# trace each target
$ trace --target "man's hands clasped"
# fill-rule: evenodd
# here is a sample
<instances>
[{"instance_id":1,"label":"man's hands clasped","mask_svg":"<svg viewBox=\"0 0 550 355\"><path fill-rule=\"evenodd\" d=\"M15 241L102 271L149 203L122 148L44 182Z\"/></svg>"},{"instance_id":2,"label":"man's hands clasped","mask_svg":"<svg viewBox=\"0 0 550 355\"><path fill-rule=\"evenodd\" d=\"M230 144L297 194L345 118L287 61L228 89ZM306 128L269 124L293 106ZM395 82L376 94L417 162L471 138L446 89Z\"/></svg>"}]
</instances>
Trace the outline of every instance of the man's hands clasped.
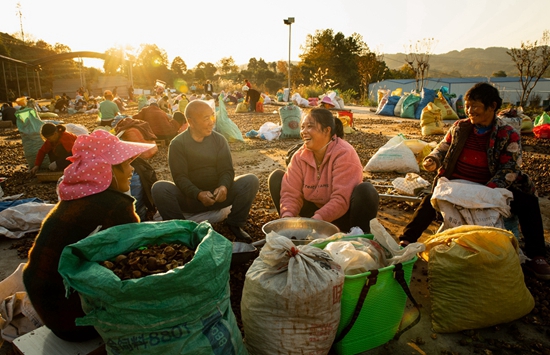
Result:
<instances>
[{"instance_id":1,"label":"man's hands clasped","mask_svg":"<svg viewBox=\"0 0 550 355\"><path fill-rule=\"evenodd\" d=\"M227 197L227 189L226 187L222 185L214 190L213 192L207 191L201 191L198 195L198 199L203 205L207 207L212 205L215 203L220 203L225 201Z\"/></svg>"}]
</instances>

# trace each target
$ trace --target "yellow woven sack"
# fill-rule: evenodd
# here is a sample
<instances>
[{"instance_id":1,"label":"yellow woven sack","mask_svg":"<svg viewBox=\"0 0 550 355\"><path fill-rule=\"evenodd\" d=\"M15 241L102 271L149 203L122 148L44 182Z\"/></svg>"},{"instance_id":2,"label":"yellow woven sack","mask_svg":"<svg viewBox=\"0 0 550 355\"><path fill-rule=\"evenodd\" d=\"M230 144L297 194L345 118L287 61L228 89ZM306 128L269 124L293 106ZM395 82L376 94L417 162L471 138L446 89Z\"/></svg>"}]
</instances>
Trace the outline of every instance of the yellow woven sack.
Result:
<instances>
[{"instance_id":1,"label":"yellow woven sack","mask_svg":"<svg viewBox=\"0 0 550 355\"><path fill-rule=\"evenodd\" d=\"M429 135L440 134L444 134L444 130L442 121L441 116L441 110L431 102L422 109L421 118L420 116L421 131L423 136Z\"/></svg>"},{"instance_id":2,"label":"yellow woven sack","mask_svg":"<svg viewBox=\"0 0 550 355\"><path fill-rule=\"evenodd\" d=\"M343 125L343 130L345 134L348 134L353 133L353 130L350 125L350 117L343 115L338 115L338 120L339 118Z\"/></svg>"},{"instance_id":3,"label":"yellow woven sack","mask_svg":"<svg viewBox=\"0 0 550 355\"><path fill-rule=\"evenodd\" d=\"M236 113L244 113L248 112L248 103L247 103L243 101L243 102L238 103L235 110Z\"/></svg>"},{"instance_id":4,"label":"yellow woven sack","mask_svg":"<svg viewBox=\"0 0 550 355\"><path fill-rule=\"evenodd\" d=\"M522 270L519 262L517 241L511 232L497 228L466 225L450 229L430 237L421 239L426 245L426 249L420 256L428 262L429 287L432 300L432 326L435 332L447 333L487 327L515 320L529 313L534 308L534 300L525 284Z\"/></svg>"},{"instance_id":5,"label":"yellow woven sack","mask_svg":"<svg viewBox=\"0 0 550 355\"><path fill-rule=\"evenodd\" d=\"M391 96L402 96L402 93L403 89L401 88L397 88L397 89L391 92Z\"/></svg>"},{"instance_id":6,"label":"yellow woven sack","mask_svg":"<svg viewBox=\"0 0 550 355\"><path fill-rule=\"evenodd\" d=\"M434 104L439 108L441 109L441 116L443 120L447 119L448 120L456 120L459 118L457 114L448 103L446 99L443 96L441 92L438 92L438 94L434 100Z\"/></svg>"}]
</instances>

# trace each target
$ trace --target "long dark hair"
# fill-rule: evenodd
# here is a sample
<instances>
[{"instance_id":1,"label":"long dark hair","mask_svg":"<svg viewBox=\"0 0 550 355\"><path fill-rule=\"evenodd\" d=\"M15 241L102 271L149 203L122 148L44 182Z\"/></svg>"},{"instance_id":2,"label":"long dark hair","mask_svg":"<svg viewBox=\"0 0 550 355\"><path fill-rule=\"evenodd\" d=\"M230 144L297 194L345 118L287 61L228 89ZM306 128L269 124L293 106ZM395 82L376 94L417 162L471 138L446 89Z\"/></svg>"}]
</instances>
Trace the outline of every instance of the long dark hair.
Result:
<instances>
[{"instance_id":1,"label":"long dark hair","mask_svg":"<svg viewBox=\"0 0 550 355\"><path fill-rule=\"evenodd\" d=\"M336 134L337 137L342 138L344 137L343 123L338 119L334 117L332 113L328 110L324 108L313 108L309 114L313 117L314 121L320 124L322 129L329 127L331 131L331 137Z\"/></svg>"}]
</instances>

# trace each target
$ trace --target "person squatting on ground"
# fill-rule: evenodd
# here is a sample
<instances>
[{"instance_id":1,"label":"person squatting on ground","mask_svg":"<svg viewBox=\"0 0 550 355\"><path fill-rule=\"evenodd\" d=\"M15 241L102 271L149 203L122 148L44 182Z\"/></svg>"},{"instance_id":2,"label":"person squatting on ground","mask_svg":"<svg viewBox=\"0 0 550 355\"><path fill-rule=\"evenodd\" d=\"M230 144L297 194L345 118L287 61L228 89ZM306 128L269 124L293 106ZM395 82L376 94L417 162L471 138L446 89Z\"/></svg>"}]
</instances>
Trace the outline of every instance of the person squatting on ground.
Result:
<instances>
[{"instance_id":1,"label":"person squatting on ground","mask_svg":"<svg viewBox=\"0 0 550 355\"><path fill-rule=\"evenodd\" d=\"M339 119L335 119L330 111L317 107L302 119L300 134L304 142L303 146L294 153L286 172L278 169L272 172L269 177L268 184L272 200L281 217L308 217L333 223L343 232L349 232L352 227L358 226L366 233L370 233L369 221L377 216L379 202L379 196L373 185L363 181L362 166L358 155L354 148L344 140L343 125Z\"/></svg>"},{"instance_id":2,"label":"person squatting on ground","mask_svg":"<svg viewBox=\"0 0 550 355\"><path fill-rule=\"evenodd\" d=\"M101 122L101 126L111 126L116 116L120 115L119 108L117 104L113 102L114 96L110 90L106 90L104 93L105 100L99 104L99 115Z\"/></svg>"},{"instance_id":3,"label":"person squatting on ground","mask_svg":"<svg viewBox=\"0 0 550 355\"><path fill-rule=\"evenodd\" d=\"M455 179L462 179L485 185L491 188L506 188L512 192L513 198L510 204L511 212L517 216L525 243L525 254L532 259L525 264L539 279L550 279L550 267L545 259L545 244L543 227L538 198L535 194L535 187L531 179L521 169L522 157L521 138L517 131L497 118L496 113L503 103L498 90L488 83L478 83L468 90L465 96L465 108L468 118L456 121L439 144L423 161L424 168L430 172L439 169L434 186L438 178L445 177L450 180ZM430 201L432 195L428 194L423 199L399 238L403 246L416 241L438 215Z\"/></svg>"},{"instance_id":4,"label":"person squatting on ground","mask_svg":"<svg viewBox=\"0 0 550 355\"><path fill-rule=\"evenodd\" d=\"M168 161L173 181L159 181L154 184L152 190L153 199L163 220L184 219L183 213L197 213L222 209L231 205L231 210L225 222L238 241L251 242L251 238L242 228L245 224L253 201L259 188L259 180L254 174L246 174L235 177L231 154L228 142L219 132L213 132L215 113L209 104L201 100L193 100L186 106L185 114L189 127L182 133L176 136L170 143L168 155Z\"/></svg>"},{"instance_id":5,"label":"person squatting on ground","mask_svg":"<svg viewBox=\"0 0 550 355\"><path fill-rule=\"evenodd\" d=\"M256 110L256 105L260 98L260 92L254 89L252 89L245 85L242 89L247 92L246 93L245 102L249 103L249 111L251 112L255 112Z\"/></svg>"},{"instance_id":6,"label":"person squatting on ground","mask_svg":"<svg viewBox=\"0 0 550 355\"><path fill-rule=\"evenodd\" d=\"M103 229L122 224L140 222L135 210L134 199L129 194L132 172L131 161L143 152L154 147L154 144L124 142L102 129L92 133L78 136L73 147L73 155L68 158L72 163L65 169L64 178L59 185L59 201L44 220L29 255L29 259L23 273L23 281L32 305L43 322L56 335L63 340L79 342L95 338L98 334L93 326L76 326L75 319L84 316L78 293L74 292L67 297L62 277L58 272L58 265L61 253L65 246L75 243L85 238L99 226Z\"/></svg>"},{"instance_id":7,"label":"person squatting on ground","mask_svg":"<svg viewBox=\"0 0 550 355\"><path fill-rule=\"evenodd\" d=\"M17 110L13 107L11 102L7 103L2 104L2 120L5 121L11 121L13 125L16 125L16 117L15 113Z\"/></svg>"},{"instance_id":8,"label":"person squatting on ground","mask_svg":"<svg viewBox=\"0 0 550 355\"><path fill-rule=\"evenodd\" d=\"M41 128L41 136L45 142L38 151L34 165L30 170L30 175L35 175L39 170L45 156L48 155L50 161L49 170L54 171L63 171L71 162L65 159L72 155L72 149L77 136L74 134L66 131L66 128L63 124L55 125L51 123L45 123Z\"/></svg>"},{"instance_id":9,"label":"person squatting on ground","mask_svg":"<svg viewBox=\"0 0 550 355\"><path fill-rule=\"evenodd\" d=\"M173 119L165 112L161 109L156 102L152 102L147 106L143 107L138 113L132 116L132 118L148 122L151 129L156 136L158 140L165 140L167 145L171 139L175 137L181 125Z\"/></svg>"}]
</instances>

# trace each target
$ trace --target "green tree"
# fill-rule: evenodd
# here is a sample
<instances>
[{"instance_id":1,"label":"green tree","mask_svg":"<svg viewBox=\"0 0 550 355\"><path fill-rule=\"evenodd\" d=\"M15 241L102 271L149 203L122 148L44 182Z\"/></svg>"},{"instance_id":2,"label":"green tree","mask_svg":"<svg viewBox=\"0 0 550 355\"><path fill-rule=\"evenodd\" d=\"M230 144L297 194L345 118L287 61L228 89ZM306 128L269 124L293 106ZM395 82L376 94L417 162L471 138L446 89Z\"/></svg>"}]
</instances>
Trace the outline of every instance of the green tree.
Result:
<instances>
[{"instance_id":1,"label":"green tree","mask_svg":"<svg viewBox=\"0 0 550 355\"><path fill-rule=\"evenodd\" d=\"M54 48L54 51L59 54L62 53L67 53L71 52L71 48L66 45L60 43L56 43L53 48Z\"/></svg>"},{"instance_id":2,"label":"green tree","mask_svg":"<svg viewBox=\"0 0 550 355\"><path fill-rule=\"evenodd\" d=\"M359 92L360 80L358 76L358 57L364 55L369 52L367 45L364 42L361 35L354 33L350 37L345 37L341 32L335 33L330 28L322 31L317 30L314 35L307 35L306 42L303 53L300 55L301 61L298 67L303 83L307 85L311 83L310 73L316 73L319 69L324 70L328 70L327 74L343 92L348 89L353 89Z\"/></svg>"},{"instance_id":3,"label":"green tree","mask_svg":"<svg viewBox=\"0 0 550 355\"><path fill-rule=\"evenodd\" d=\"M264 60L265 59L261 58L257 61L257 71L264 70L269 70L269 66L268 65Z\"/></svg>"},{"instance_id":4,"label":"green tree","mask_svg":"<svg viewBox=\"0 0 550 355\"><path fill-rule=\"evenodd\" d=\"M497 71L492 73L492 77L507 77L507 75L505 71L501 70Z\"/></svg>"},{"instance_id":5,"label":"green tree","mask_svg":"<svg viewBox=\"0 0 550 355\"><path fill-rule=\"evenodd\" d=\"M383 56L370 52L358 57L357 61L358 71L358 76L360 80L360 92L361 101L366 100L369 96L369 87L370 83L376 82L384 79L389 70L386 64L383 60Z\"/></svg>"},{"instance_id":6,"label":"green tree","mask_svg":"<svg viewBox=\"0 0 550 355\"><path fill-rule=\"evenodd\" d=\"M54 52L52 46L43 40L39 40L35 42L35 47L41 49Z\"/></svg>"},{"instance_id":7,"label":"green tree","mask_svg":"<svg viewBox=\"0 0 550 355\"><path fill-rule=\"evenodd\" d=\"M415 73L412 69L408 64L405 64L398 69L393 69L389 71L388 77L394 79L414 79L415 77Z\"/></svg>"},{"instance_id":8,"label":"green tree","mask_svg":"<svg viewBox=\"0 0 550 355\"><path fill-rule=\"evenodd\" d=\"M263 85L267 79L272 79L275 77L275 73L269 70L264 69L260 69L256 74L256 81L257 85Z\"/></svg>"},{"instance_id":9,"label":"green tree","mask_svg":"<svg viewBox=\"0 0 550 355\"><path fill-rule=\"evenodd\" d=\"M264 83L265 88L267 89L269 93L275 93L284 85L282 81L272 78L268 78Z\"/></svg>"},{"instance_id":10,"label":"green tree","mask_svg":"<svg viewBox=\"0 0 550 355\"><path fill-rule=\"evenodd\" d=\"M515 64L519 72L520 82L522 89L522 93L520 99L520 105L525 105L528 101L530 95L533 89L541 77L546 72L550 65L550 49L549 45L550 37L550 32L545 30L540 41L536 41L532 42L528 41L522 42L520 48L513 48L506 52Z\"/></svg>"},{"instance_id":11,"label":"green tree","mask_svg":"<svg viewBox=\"0 0 550 355\"><path fill-rule=\"evenodd\" d=\"M201 70L202 70L204 74L204 78L200 80L206 79L210 79L211 81L218 70L214 64L207 62L208 63L203 62L199 62L201 63L198 63L195 69L196 71ZM199 79L196 75L195 78Z\"/></svg>"},{"instance_id":12,"label":"green tree","mask_svg":"<svg viewBox=\"0 0 550 355\"><path fill-rule=\"evenodd\" d=\"M235 62L231 55L230 57L225 57L220 60L217 64L217 65L219 69L222 74L227 74L231 73L238 72L238 67Z\"/></svg>"},{"instance_id":13,"label":"green tree","mask_svg":"<svg viewBox=\"0 0 550 355\"><path fill-rule=\"evenodd\" d=\"M170 68L173 74L179 77L182 77L187 71L187 66L186 64L181 57L177 56L176 56L172 62L171 66Z\"/></svg>"},{"instance_id":14,"label":"green tree","mask_svg":"<svg viewBox=\"0 0 550 355\"><path fill-rule=\"evenodd\" d=\"M168 69L168 61L166 52L154 44L142 44L140 47L140 51L136 58L135 69L134 71L135 75L135 81L145 86L152 86L157 78L166 82L170 82L170 72Z\"/></svg>"},{"instance_id":15,"label":"green tree","mask_svg":"<svg viewBox=\"0 0 550 355\"><path fill-rule=\"evenodd\" d=\"M120 47L114 47L116 48L111 48L105 51L106 57L104 61L103 68L107 75L113 75L123 73L125 69L124 50Z\"/></svg>"},{"instance_id":16,"label":"green tree","mask_svg":"<svg viewBox=\"0 0 550 355\"><path fill-rule=\"evenodd\" d=\"M258 64L258 62L256 58L251 58L250 57L249 62L247 65L247 70L254 73L255 72L259 69Z\"/></svg>"}]
</instances>

